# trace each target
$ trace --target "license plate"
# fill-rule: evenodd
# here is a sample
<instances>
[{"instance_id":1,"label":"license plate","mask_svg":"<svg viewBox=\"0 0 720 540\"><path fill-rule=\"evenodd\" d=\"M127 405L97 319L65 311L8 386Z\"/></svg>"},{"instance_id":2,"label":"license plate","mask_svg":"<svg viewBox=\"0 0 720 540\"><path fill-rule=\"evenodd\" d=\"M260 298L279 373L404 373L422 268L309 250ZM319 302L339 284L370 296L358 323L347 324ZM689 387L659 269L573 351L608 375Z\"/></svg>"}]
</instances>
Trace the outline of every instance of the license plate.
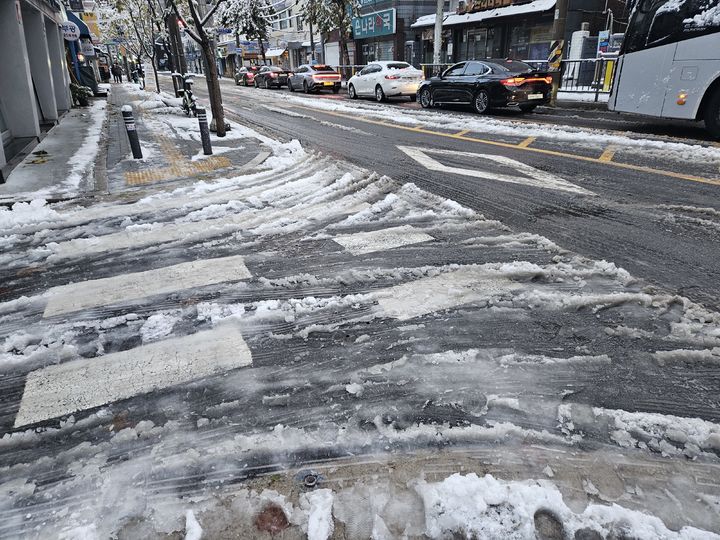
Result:
<instances>
[{"instance_id":1,"label":"license plate","mask_svg":"<svg viewBox=\"0 0 720 540\"><path fill-rule=\"evenodd\" d=\"M326 86L332 86L335 84L332 82L324 82L323 85Z\"/></svg>"},{"instance_id":2,"label":"license plate","mask_svg":"<svg viewBox=\"0 0 720 540\"><path fill-rule=\"evenodd\" d=\"M536 99L543 99L544 97L545 96L541 93L537 93L533 94L529 94L527 98L531 100Z\"/></svg>"}]
</instances>

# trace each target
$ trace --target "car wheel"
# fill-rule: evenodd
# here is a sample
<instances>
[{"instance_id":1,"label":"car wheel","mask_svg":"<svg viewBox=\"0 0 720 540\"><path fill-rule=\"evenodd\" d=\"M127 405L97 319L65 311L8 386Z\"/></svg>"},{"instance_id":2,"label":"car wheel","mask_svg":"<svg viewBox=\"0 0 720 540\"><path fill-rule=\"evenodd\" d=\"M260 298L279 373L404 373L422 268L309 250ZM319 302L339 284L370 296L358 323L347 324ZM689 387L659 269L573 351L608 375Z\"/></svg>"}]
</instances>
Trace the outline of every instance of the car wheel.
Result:
<instances>
[{"instance_id":1,"label":"car wheel","mask_svg":"<svg viewBox=\"0 0 720 540\"><path fill-rule=\"evenodd\" d=\"M519 104L519 109L524 113L529 113L533 111L534 111L537 106L538 105L532 104L521 104L520 106Z\"/></svg>"},{"instance_id":2,"label":"car wheel","mask_svg":"<svg viewBox=\"0 0 720 540\"><path fill-rule=\"evenodd\" d=\"M259 84L256 78L254 81L254 85L256 89L257 87L259 90Z\"/></svg>"},{"instance_id":3,"label":"car wheel","mask_svg":"<svg viewBox=\"0 0 720 540\"><path fill-rule=\"evenodd\" d=\"M348 94L351 100L352 99L357 99L357 96L354 85L352 84L351 83L348 87Z\"/></svg>"},{"instance_id":4,"label":"car wheel","mask_svg":"<svg viewBox=\"0 0 720 540\"><path fill-rule=\"evenodd\" d=\"M705 109L704 120L706 129L716 138L720 139L720 90L716 90L714 95L710 99Z\"/></svg>"},{"instance_id":5,"label":"car wheel","mask_svg":"<svg viewBox=\"0 0 720 540\"><path fill-rule=\"evenodd\" d=\"M419 99L421 107L425 108L429 108L433 105L431 92L429 88L424 88L420 93L420 99Z\"/></svg>"},{"instance_id":6,"label":"car wheel","mask_svg":"<svg viewBox=\"0 0 720 540\"><path fill-rule=\"evenodd\" d=\"M244 83L244 86L247 87L249 86L248 79L246 78L243 79Z\"/></svg>"},{"instance_id":7,"label":"car wheel","mask_svg":"<svg viewBox=\"0 0 720 540\"><path fill-rule=\"evenodd\" d=\"M375 89L375 97L377 102L381 102L385 101L386 97L382 88L380 85L377 85Z\"/></svg>"},{"instance_id":8,"label":"car wheel","mask_svg":"<svg viewBox=\"0 0 720 540\"><path fill-rule=\"evenodd\" d=\"M303 81L303 91L305 94L309 94L310 92L309 88L306 81Z\"/></svg>"},{"instance_id":9,"label":"car wheel","mask_svg":"<svg viewBox=\"0 0 720 540\"><path fill-rule=\"evenodd\" d=\"M481 89L477 93L473 101L473 105L475 110L478 114L484 114L488 111L489 107L489 96L486 90Z\"/></svg>"},{"instance_id":10,"label":"car wheel","mask_svg":"<svg viewBox=\"0 0 720 540\"><path fill-rule=\"evenodd\" d=\"M340 90L340 87L338 86L334 86L336 87L333 87L332 91L334 94L338 94Z\"/></svg>"},{"instance_id":11,"label":"car wheel","mask_svg":"<svg viewBox=\"0 0 720 540\"><path fill-rule=\"evenodd\" d=\"M290 92L294 92L295 91L291 81L289 79L288 82L288 88Z\"/></svg>"}]
</instances>

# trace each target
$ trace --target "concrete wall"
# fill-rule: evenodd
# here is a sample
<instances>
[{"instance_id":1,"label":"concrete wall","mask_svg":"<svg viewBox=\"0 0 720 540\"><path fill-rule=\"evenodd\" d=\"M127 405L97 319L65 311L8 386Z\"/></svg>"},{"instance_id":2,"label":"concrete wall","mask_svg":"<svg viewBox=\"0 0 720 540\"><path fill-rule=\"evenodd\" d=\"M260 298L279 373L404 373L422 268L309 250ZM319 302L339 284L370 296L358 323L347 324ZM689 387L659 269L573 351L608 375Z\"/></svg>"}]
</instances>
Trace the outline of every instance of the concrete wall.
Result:
<instances>
[{"instance_id":1,"label":"concrete wall","mask_svg":"<svg viewBox=\"0 0 720 540\"><path fill-rule=\"evenodd\" d=\"M58 113L64 112L70 109L72 105L70 90L69 89L70 79L67 67L64 42L58 26L54 21L45 18L45 26L49 56L51 64L52 76L54 84L55 99Z\"/></svg>"},{"instance_id":2,"label":"concrete wall","mask_svg":"<svg viewBox=\"0 0 720 540\"><path fill-rule=\"evenodd\" d=\"M32 79L39 104L39 112L42 118L47 121L57 121L58 117L49 51L45 28L45 18L41 12L31 8L23 8L22 15L24 26L24 35L30 63L30 68Z\"/></svg>"},{"instance_id":3,"label":"concrete wall","mask_svg":"<svg viewBox=\"0 0 720 540\"><path fill-rule=\"evenodd\" d=\"M29 59L26 44L23 20L16 0L0 0L0 50L6 51L0 63L0 95L3 101L6 121L10 128L13 137L36 137L40 136L39 120L32 86Z\"/></svg>"}]
</instances>

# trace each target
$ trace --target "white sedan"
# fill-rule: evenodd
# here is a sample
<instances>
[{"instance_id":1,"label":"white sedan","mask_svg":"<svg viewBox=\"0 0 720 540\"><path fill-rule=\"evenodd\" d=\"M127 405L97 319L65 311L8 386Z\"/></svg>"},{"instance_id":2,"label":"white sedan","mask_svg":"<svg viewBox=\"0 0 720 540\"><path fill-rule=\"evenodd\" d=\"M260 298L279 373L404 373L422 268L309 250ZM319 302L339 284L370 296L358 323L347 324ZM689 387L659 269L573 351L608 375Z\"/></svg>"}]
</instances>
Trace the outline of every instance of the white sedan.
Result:
<instances>
[{"instance_id":1,"label":"white sedan","mask_svg":"<svg viewBox=\"0 0 720 540\"><path fill-rule=\"evenodd\" d=\"M387 97L409 96L411 100L415 101L418 87L423 79L423 72L414 68L408 63L396 61L377 61L369 64L359 72L352 76L348 82L348 94L351 99L356 99L357 97L372 96L379 102L384 101Z\"/></svg>"}]
</instances>

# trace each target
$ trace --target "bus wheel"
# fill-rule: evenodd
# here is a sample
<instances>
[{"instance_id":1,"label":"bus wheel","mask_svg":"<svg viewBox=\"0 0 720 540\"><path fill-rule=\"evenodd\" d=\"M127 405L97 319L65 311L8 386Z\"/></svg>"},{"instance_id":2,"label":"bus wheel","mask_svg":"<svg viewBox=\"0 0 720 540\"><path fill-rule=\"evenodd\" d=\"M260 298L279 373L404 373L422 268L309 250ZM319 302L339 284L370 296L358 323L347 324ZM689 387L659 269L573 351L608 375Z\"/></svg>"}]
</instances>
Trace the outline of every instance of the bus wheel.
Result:
<instances>
[{"instance_id":1,"label":"bus wheel","mask_svg":"<svg viewBox=\"0 0 720 540\"><path fill-rule=\"evenodd\" d=\"M711 98L706 107L704 120L706 129L715 137L720 139L720 89L716 89L714 94Z\"/></svg>"}]
</instances>

